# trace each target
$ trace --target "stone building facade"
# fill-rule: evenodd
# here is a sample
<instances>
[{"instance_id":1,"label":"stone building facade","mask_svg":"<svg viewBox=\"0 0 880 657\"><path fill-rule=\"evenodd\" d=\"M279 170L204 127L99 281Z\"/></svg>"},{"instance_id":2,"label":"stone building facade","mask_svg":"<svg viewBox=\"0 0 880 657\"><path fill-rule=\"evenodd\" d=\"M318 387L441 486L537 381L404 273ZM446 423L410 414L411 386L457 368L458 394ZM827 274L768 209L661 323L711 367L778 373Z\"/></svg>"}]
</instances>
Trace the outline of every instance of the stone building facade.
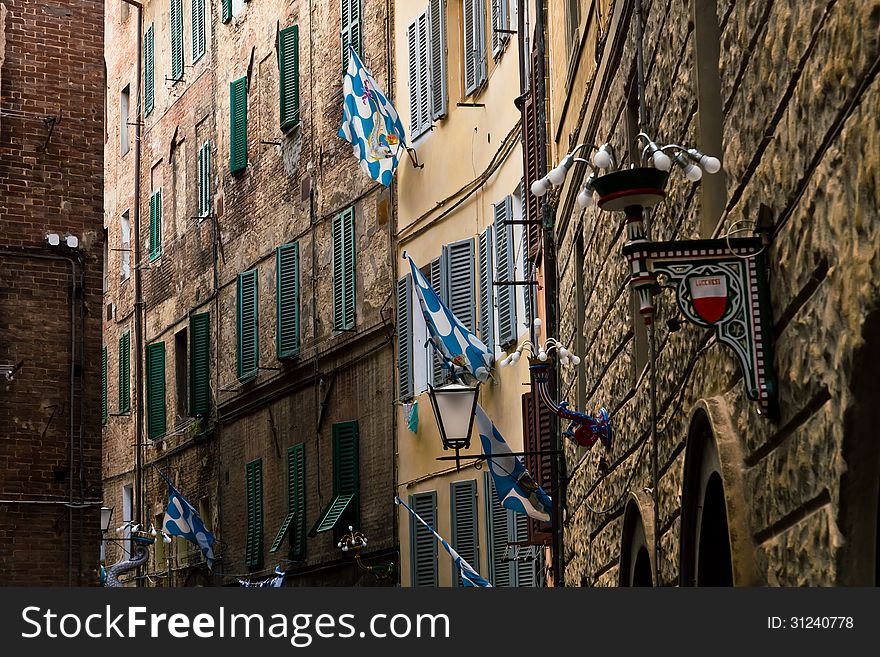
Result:
<instances>
[{"instance_id":1,"label":"stone building facade","mask_svg":"<svg viewBox=\"0 0 880 657\"><path fill-rule=\"evenodd\" d=\"M102 3L97 0L58 0L40 3L6 0L0 6L0 428L0 585L97 586L101 508L100 437L101 326L102 180Z\"/></svg>"},{"instance_id":2,"label":"stone building facade","mask_svg":"<svg viewBox=\"0 0 880 657\"><path fill-rule=\"evenodd\" d=\"M877 424L877 385L873 378L880 351L880 216L880 131L878 67L880 14L876 3L851 1L769 2L643 0L646 130L658 143L688 144L721 158L722 172L691 184L674 167L664 200L650 216L650 233L655 241L722 237L760 222L765 229L779 408L777 417L761 416L744 394L741 369L729 350L713 341L708 331L681 321L669 292L656 296L658 482L652 478L646 334L630 298L622 214L574 205L587 169L578 165L553 200L559 257L559 298L562 338L580 342L586 366L582 375L562 375L571 404L588 408L606 406L611 411L617 436L611 453L566 451L565 575L568 585L872 585L878 583L878 455L871 428ZM548 1L548 142L551 162L558 162L574 145L613 142L626 168L640 153L630 145L639 129L635 30L638 1Z\"/></svg>"},{"instance_id":3,"label":"stone building facade","mask_svg":"<svg viewBox=\"0 0 880 657\"><path fill-rule=\"evenodd\" d=\"M281 568L290 584L372 585L379 580L363 572L335 546L350 523L369 538L366 560L397 561L396 538L390 523L393 464L392 375L393 287L391 283L392 197L362 173L349 145L336 137L342 114L343 39L353 38L380 85L387 85L390 65L385 28L385 2L313 3L284 0L204 2L204 23L189 1L182 5L182 68L175 2L145 2L142 30L153 30L154 107L144 118L140 173L140 258L143 266L144 348L141 522L159 526L168 500L166 475L197 509L216 538L214 571L208 571L201 552L191 543L158 544L141 574L152 585L238 585L240 579L261 580ZM111 418L105 433L105 500L120 509L137 486L135 402L130 416ZM133 7L125 19L107 3L109 98L114 99L127 84L136 89L137 13ZM133 202L133 170L112 137L107 149L108 193L121 199L106 214L111 242L123 243L118 221ZM110 277L119 320L105 324L107 344L117 345L135 308L132 294L119 275ZM151 249L150 208L161 189L161 253ZM330 509L342 494L338 486L355 487L346 512L336 517ZM111 359L110 402L115 409L118 355ZM111 103L109 125L120 126L120 108ZM160 361L164 347L164 371L157 378L151 355ZM164 407L153 403L164 386Z\"/></svg>"}]
</instances>

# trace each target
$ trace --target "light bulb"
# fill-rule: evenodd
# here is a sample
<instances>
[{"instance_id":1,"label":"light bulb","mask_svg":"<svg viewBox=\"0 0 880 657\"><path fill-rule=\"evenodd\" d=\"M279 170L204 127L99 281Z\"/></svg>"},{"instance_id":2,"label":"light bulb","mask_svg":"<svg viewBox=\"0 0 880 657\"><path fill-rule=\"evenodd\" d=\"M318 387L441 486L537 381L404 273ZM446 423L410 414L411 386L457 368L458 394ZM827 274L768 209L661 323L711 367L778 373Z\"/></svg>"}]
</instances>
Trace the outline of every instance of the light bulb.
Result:
<instances>
[{"instance_id":1,"label":"light bulb","mask_svg":"<svg viewBox=\"0 0 880 657\"><path fill-rule=\"evenodd\" d=\"M658 149L652 154L652 160L654 165L658 170L667 171L671 170L672 163L671 158L662 151Z\"/></svg>"},{"instance_id":2,"label":"light bulb","mask_svg":"<svg viewBox=\"0 0 880 657\"><path fill-rule=\"evenodd\" d=\"M546 352L542 350L538 354L538 360L542 362L546 361L548 356Z\"/></svg>"},{"instance_id":3,"label":"light bulb","mask_svg":"<svg viewBox=\"0 0 880 657\"><path fill-rule=\"evenodd\" d=\"M539 197L543 196L550 190L551 184L546 178L542 178L532 183L530 188L533 195Z\"/></svg>"},{"instance_id":4,"label":"light bulb","mask_svg":"<svg viewBox=\"0 0 880 657\"><path fill-rule=\"evenodd\" d=\"M559 361L560 363L560 365L567 366L569 363L569 358L567 357L561 357Z\"/></svg>"},{"instance_id":5,"label":"light bulb","mask_svg":"<svg viewBox=\"0 0 880 657\"><path fill-rule=\"evenodd\" d=\"M535 328L539 330L540 329L542 325L542 320L537 317L533 320L533 324Z\"/></svg>"},{"instance_id":6,"label":"light bulb","mask_svg":"<svg viewBox=\"0 0 880 657\"><path fill-rule=\"evenodd\" d=\"M699 163L700 166L708 173L713 174L718 172L721 168L721 164L719 159L705 154L696 149L689 149L687 152L690 158Z\"/></svg>"},{"instance_id":7,"label":"light bulb","mask_svg":"<svg viewBox=\"0 0 880 657\"><path fill-rule=\"evenodd\" d=\"M547 174L547 178L553 185L557 186L561 185L564 181L567 174L567 169L561 164L554 168Z\"/></svg>"},{"instance_id":8,"label":"light bulb","mask_svg":"<svg viewBox=\"0 0 880 657\"><path fill-rule=\"evenodd\" d=\"M564 347L560 347L559 352L560 357L564 358L569 356L569 351Z\"/></svg>"},{"instance_id":9,"label":"light bulb","mask_svg":"<svg viewBox=\"0 0 880 657\"><path fill-rule=\"evenodd\" d=\"M576 355L572 355L571 360L572 364L575 366L579 365L581 362L581 358Z\"/></svg>"},{"instance_id":10,"label":"light bulb","mask_svg":"<svg viewBox=\"0 0 880 657\"><path fill-rule=\"evenodd\" d=\"M592 206L594 202L592 191L592 188L586 185L585 185L579 193L576 199L578 206L583 209Z\"/></svg>"},{"instance_id":11,"label":"light bulb","mask_svg":"<svg viewBox=\"0 0 880 657\"><path fill-rule=\"evenodd\" d=\"M503 368L507 367L510 363L508 358L505 358L498 362L499 368Z\"/></svg>"},{"instance_id":12,"label":"light bulb","mask_svg":"<svg viewBox=\"0 0 880 657\"><path fill-rule=\"evenodd\" d=\"M510 358L512 363L516 363L518 362L520 358L520 354L519 352L515 352Z\"/></svg>"},{"instance_id":13,"label":"light bulb","mask_svg":"<svg viewBox=\"0 0 880 657\"><path fill-rule=\"evenodd\" d=\"M593 155L593 162L595 166L601 169L606 169L612 166L612 157L608 149L610 145L606 143L602 145L598 151Z\"/></svg>"},{"instance_id":14,"label":"light bulb","mask_svg":"<svg viewBox=\"0 0 880 657\"><path fill-rule=\"evenodd\" d=\"M702 176L702 171L699 167L695 165L690 164L684 167L684 172L687 179L692 182L696 182L700 180Z\"/></svg>"}]
</instances>

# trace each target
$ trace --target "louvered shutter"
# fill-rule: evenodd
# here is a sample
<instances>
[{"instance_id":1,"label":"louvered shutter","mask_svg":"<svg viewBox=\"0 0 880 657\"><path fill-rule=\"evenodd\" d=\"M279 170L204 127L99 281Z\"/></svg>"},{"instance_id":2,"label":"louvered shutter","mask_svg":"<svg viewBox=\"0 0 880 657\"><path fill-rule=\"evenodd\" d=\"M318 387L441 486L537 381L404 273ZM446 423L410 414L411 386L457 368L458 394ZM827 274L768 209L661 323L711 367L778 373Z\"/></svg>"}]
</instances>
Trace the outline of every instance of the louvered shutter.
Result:
<instances>
[{"instance_id":1,"label":"louvered shutter","mask_svg":"<svg viewBox=\"0 0 880 657\"><path fill-rule=\"evenodd\" d=\"M489 564L489 580L495 587L508 587L513 585L514 572L511 561L507 560L507 548L509 540L509 510L502 506L497 494L491 473L487 472L484 475L484 486L486 502L488 560Z\"/></svg>"},{"instance_id":2,"label":"louvered shutter","mask_svg":"<svg viewBox=\"0 0 880 657\"><path fill-rule=\"evenodd\" d=\"M305 445L301 443L289 448L287 454L288 482L288 514L294 515L290 529L290 555L293 560L304 560L306 552L306 511L305 488Z\"/></svg>"},{"instance_id":3,"label":"louvered shutter","mask_svg":"<svg viewBox=\"0 0 880 657\"><path fill-rule=\"evenodd\" d=\"M525 446L527 454L524 458L526 467L536 482L549 495L554 495L553 484L555 480L556 460L551 450L555 449L555 442L551 434L551 413L539 398L531 393L526 393L522 396ZM552 528L551 523L529 519L529 542L533 544L542 544L552 540ZM532 388L537 387L532 376Z\"/></svg>"},{"instance_id":4,"label":"louvered shutter","mask_svg":"<svg viewBox=\"0 0 880 657\"><path fill-rule=\"evenodd\" d=\"M348 57L348 43L353 44L355 50L360 57L363 58L363 53L361 37L361 17L362 13L361 8L361 0L341 0L341 48L343 71L347 67Z\"/></svg>"},{"instance_id":5,"label":"louvered shutter","mask_svg":"<svg viewBox=\"0 0 880 657\"><path fill-rule=\"evenodd\" d=\"M526 226L528 233L528 258L533 262L537 260L541 249L542 231L541 200L531 192L531 184L541 177L540 170L540 145L538 116L534 88L534 84L530 84L531 89L523 104L521 121L522 127L522 142L524 181L523 192L525 219L529 222ZM531 65L529 78L534 75L535 54L530 59Z\"/></svg>"},{"instance_id":6,"label":"louvered shutter","mask_svg":"<svg viewBox=\"0 0 880 657\"><path fill-rule=\"evenodd\" d=\"M447 270L448 302L449 308L468 330L472 332L476 330L474 257L474 240L470 238L449 244L446 249L447 257Z\"/></svg>"},{"instance_id":7,"label":"louvered shutter","mask_svg":"<svg viewBox=\"0 0 880 657\"><path fill-rule=\"evenodd\" d=\"M494 224L496 255L496 279L499 283L504 282L513 282L515 278L515 248L513 236L513 227L509 222L512 218L512 198L508 196L494 206ZM499 285L496 289L496 296L498 311L498 343L503 347L517 338L516 321L516 287L511 285Z\"/></svg>"},{"instance_id":8,"label":"louvered shutter","mask_svg":"<svg viewBox=\"0 0 880 657\"><path fill-rule=\"evenodd\" d=\"M410 543L411 587L436 587L438 583L437 558L437 541L432 532L409 513L410 527ZM436 492L427 492L410 495L409 506L426 522L436 529Z\"/></svg>"},{"instance_id":9,"label":"louvered shutter","mask_svg":"<svg viewBox=\"0 0 880 657\"><path fill-rule=\"evenodd\" d=\"M493 55L498 55L509 37L508 33L499 32L499 30L509 30L508 5L509 0L491 0L491 24L492 30L491 39Z\"/></svg>"},{"instance_id":10,"label":"louvered shutter","mask_svg":"<svg viewBox=\"0 0 880 657\"><path fill-rule=\"evenodd\" d=\"M436 259L430 263L430 274L429 278L432 288L444 303L448 303L447 289L444 276L445 268L445 249L444 247L443 257ZM433 346L429 343L428 350L431 360L431 385L438 386L444 382L444 374L443 361Z\"/></svg>"},{"instance_id":11,"label":"louvered shutter","mask_svg":"<svg viewBox=\"0 0 880 657\"><path fill-rule=\"evenodd\" d=\"M190 347L189 351L190 365L190 414L194 416L205 415L209 412L210 406L210 313L206 312L190 316Z\"/></svg>"},{"instance_id":12,"label":"louvered shutter","mask_svg":"<svg viewBox=\"0 0 880 657\"><path fill-rule=\"evenodd\" d=\"M453 547L463 559L469 563L475 570L479 568L478 551L476 480L471 480L452 482L450 486L452 525L452 543ZM461 579L458 567L453 564L453 580L454 586L462 586Z\"/></svg>"},{"instance_id":13,"label":"louvered shutter","mask_svg":"<svg viewBox=\"0 0 880 657\"><path fill-rule=\"evenodd\" d=\"M259 363L259 352L258 285L257 270L252 270L239 274L237 296L237 371L239 379L249 378L257 375Z\"/></svg>"},{"instance_id":14,"label":"louvered shutter","mask_svg":"<svg viewBox=\"0 0 880 657\"><path fill-rule=\"evenodd\" d=\"M280 102L280 122L282 130L287 131L300 122L299 80L298 26L294 25L281 31L279 35Z\"/></svg>"},{"instance_id":15,"label":"louvered shutter","mask_svg":"<svg viewBox=\"0 0 880 657\"><path fill-rule=\"evenodd\" d=\"M120 337L119 344L119 413L128 413L130 409L130 333L128 330Z\"/></svg>"},{"instance_id":16,"label":"louvered shutter","mask_svg":"<svg viewBox=\"0 0 880 657\"><path fill-rule=\"evenodd\" d=\"M174 80L181 80L183 76L184 68L183 35L183 17L182 0L171 0L170 7L170 27L171 49L171 78Z\"/></svg>"},{"instance_id":17,"label":"louvered shutter","mask_svg":"<svg viewBox=\"0 0 880 657\"><path fill-rule=\"evenodd\" d=\"M205 0L192 0L192 32L193 64L197 61L204 55L206 48L205 15Z\"/></svg>"},{"instance_id":18,"label":"louvered shutter","mask_svg":"<svg viewBox=\"0 0 880 657\"><path fill-rule=\"evenodd\" d=\"M431 88L430 57L428 40L430 32L427 11L417 17L407 28L409 67L410 111L411 115L410 126L411 139L414 139L429 130L431 126Z\"/></svg>"},{"instance_id":19,"label":"louvered shutter","mask_svg":"<svg viewBox=\"0 0 880 657\"><path fill-rule=\"evenodd\" d=\"M484 81L486 77L486 70L485 13L483 0L463 0L464 18L463 30L464 46L465 96L469 95L476 91Z\"/></svg>"},{"instance_id":20,"label":"louvered shutter","mask_svg":"<svg viewBox=\"0 0 880 657\"><path fill-rule=\"evenodd\" d=\"M413 334L412 317L413 311L412 288L412 275L408 274L397 282L397 333L398 387L399 399L406 400L412 398L414 392L413 355Z\"/></svg>"},{"instance_id":21,"label":"louvered shutter","mask_svg":"<svg viewBox=\"0 0 880 657\"><path fill-rule=\"evenodd\" d=\"M334 330L344 331L353 329L355 325L355 315L356 299L355 290L356 282L355 278L356 270L355 243L355 208L351 207L335 217L333 221L332 235L333 247L333 293L334 315Z\"/></svg>"},{"instance_id":22,"label":"louvered shutter","mask_svg":"<svg viewBox=\"0 0 880 657\"><path fill-rule=\"evenodd\" d=\"M511 541L519 545L520 555L529 558L521 558L512 563L515 576L515 585L519 587L533 587L538 586L538 577L540 572L541 554L540 548L527 555L525 546L529 541L529 517L523 514L507 510L508 524L511 534Z\"/></svg>"},{"instance_id":23,"label":"louvered shutter","mask_svg":"<svg viewBox=\"0 0 880 657\"><path fill-rule=\"evenodd\" d=\"M488 227L479 237L479 335L482 341L486 344L490 351L494 351L495 338L494 331L494 298L493 245L492 227Z\"/></svg>"},{"instance_id":24,"label":"louvered shutter","mask_svg":"<svg viewBox=\"0 0 880 657\"><path fill-rule=\"evenodd\" d=\"M447 114L446 47L446 29L445 0L430 0L429 5L430 18L429 61L431 80L430 89L431 97L430 110L432 119L437 119Z\"/></svg>"},{"instance_id":25,"label":"louvered shutter","mask_svg":"<svg viewBox=\"0 0 880 657\"><path fill-rule=\"evenodd\" d=\"M247 78L243 77L230 83L230 169L232 173L244 170L247 165Z\"/></svg>"},{"instance_id":26,"label":"louvered shutter","mask_svg":"<svg viewBox=\"0 0 880 657\"><path fill-rule=\"evenodd\" d=\"M227 23L231 20L232 16L232 4L233 0L221 0L221 23Z\"/></svg>"},{"instance_id":27,"label":"louvered shutter","mask_svg":"<svg viewBox=\"0 0 880 657\"><path fill-rule=\"evenodd\" d=\"M147 398L147 422L148 438L157 439L163 436L166 431L165 371L165 345L163 341L146 345L146 354Z\"/></svg>"},{"instance_id":28,"label":"louvered shutter","mask_svg":"<svg viewBox=\"0 0 880 657\"><path fill-rule=\"evenodd\" d=\"M262 568L263 562L263 496L262 463L261 458L247 463L246 468L246 507L247 525L245 561L247 566L252 569Z\"/></svg>"},{"instance_id":29,"label":"louvered shutter","mask_svg":"<svg viewBox=\"0 0 880 657\"><path fill-rule=\"evenodd\" d=\"M198 155L198 217L204 217L210 216L212 207L211 198L211 143L209 139L199 148Z\"/></svg>"},{"instance_id":30,"label":"louvered shutter","mask_svg":"<svg viewBox=\"0 0 880 657\"><path fill-rule=\"evenodd\" d=\"M354 524L357 525L359 520L359 431L357 420L333 424L332 430L333 468L333 488L335 497L353 496L354 509L349 511L353 513Z\"/></svg>"},{"instance_id":31,"label":"louvered shutter","mask_svg":"<svg viewBox=\"0 0 880 657\"><path fill-rule=\"evenodd\" d=\"M144 51L144 117L150 115L154 108L154 91L155 85L154 62L154 26L151 24L144 34L144 41L143 45Z\"/></svg>"},{"instance_id":32,"label":"louvered shutter","mask_svg":"<svg viewBox=\"0 0 880 657\"><path fill-rule=\"evenodd\" d=\"M276 251L276 306L277 312L276 343L276 352L279 359L299 356L300 346L300 320L299 316L300 302L299 280L300 276L299 251L299 242L279 246Z\"/></svg>"},{"instance_id":33,"label":"louvered shutter","mask_svg":"<svg viewBox=\"0 0 880 657\"><path fill-rule=\"evenodd\" d=\"M521 240L520 249L523 274L522 279L530 283L533 281L533 273L531 263L528 258L528 227L524 225L521 234ZM524 303L525 316L523 319L523 326L527 329L531 327L534 318L533 299L535 292L534 286L530 284L521 287ZM522 183L520 187L521 193L519 197L522 200Z\"/></svg>"},{"instance_id":34,"label":"louvered shutter","mask_svg":"<svg viewBox=\"0 0 880 657\"><path fill-rule=\"evenodd\" d=\"M106 425L108 418L108 355L107 348L105 345L102 349L101 391L101 415L102 425Z\"/></svg>"},{"instance_id":35,"label":"louvered shutter","mask_svg":"<svg viewBox=\"0 0 880 657\"><path fill-rule=\"evenodd\" d=\"M161 256L162 251L162 190L158 188L150 197L150 234L149 257L150 262Z\"/></svg>"}]
</instances>

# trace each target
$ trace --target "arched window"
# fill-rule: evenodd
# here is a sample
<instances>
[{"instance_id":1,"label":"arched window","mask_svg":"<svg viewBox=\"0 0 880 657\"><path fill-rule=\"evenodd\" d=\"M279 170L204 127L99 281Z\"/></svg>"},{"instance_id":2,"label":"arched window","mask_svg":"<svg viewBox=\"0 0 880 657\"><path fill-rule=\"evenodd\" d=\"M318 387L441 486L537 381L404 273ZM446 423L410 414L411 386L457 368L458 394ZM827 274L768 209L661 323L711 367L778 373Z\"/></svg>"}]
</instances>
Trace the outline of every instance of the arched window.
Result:
<instances>
[{"instance_id":1,"label":"arched window","mask_svg":"<svg viewBox=\"0 0 880 657\"><path fill-rule=\"evenodd\" d=\"M653 518L650 502L639 498L635 493L627 505L624 516L619 573L619 586L624 587L650 587L654 586L651 553L653 546Z\"/></svg>"}]
</instances>

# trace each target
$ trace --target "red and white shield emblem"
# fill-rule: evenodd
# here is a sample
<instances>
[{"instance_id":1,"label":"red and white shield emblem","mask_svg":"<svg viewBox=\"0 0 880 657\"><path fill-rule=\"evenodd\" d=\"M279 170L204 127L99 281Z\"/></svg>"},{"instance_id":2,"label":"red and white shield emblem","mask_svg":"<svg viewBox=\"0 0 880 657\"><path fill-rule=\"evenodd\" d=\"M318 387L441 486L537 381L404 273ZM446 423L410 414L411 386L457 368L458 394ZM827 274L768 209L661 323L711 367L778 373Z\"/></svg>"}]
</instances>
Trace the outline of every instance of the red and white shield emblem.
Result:
<instances>
[{"instance_id":1,"label":"red and white shield emblem","mask_svg":"<svg viewBox=\"0 0 880 657\"><path fill-rule=\"evenodd\" d=\"M728 292L727 279L724 274L709 275L689 278L689 285L695 311L707 323L715 323L723 316L727 307L727 300Z\"/></svg>"}]
</instances>

